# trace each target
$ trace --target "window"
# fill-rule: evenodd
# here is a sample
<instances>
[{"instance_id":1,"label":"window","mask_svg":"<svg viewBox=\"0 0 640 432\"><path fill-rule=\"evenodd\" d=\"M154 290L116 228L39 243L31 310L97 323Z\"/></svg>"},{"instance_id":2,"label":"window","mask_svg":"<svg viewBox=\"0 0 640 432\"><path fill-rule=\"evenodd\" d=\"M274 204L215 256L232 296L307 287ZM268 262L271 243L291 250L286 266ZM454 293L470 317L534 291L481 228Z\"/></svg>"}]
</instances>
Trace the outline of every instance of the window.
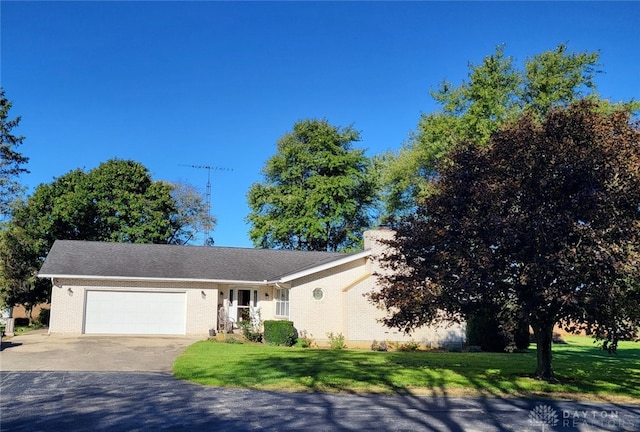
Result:
<instances>
[{"instance_id":1,"label":"window","mask_svg":"<svg viewBox=\"0 0 640 432\"><path fill-rule=\"evenodd\" d=\"M275 301L276 303L276 316L289 317L289 289L277 288L276 291Z\"/></svg>"},{"instance_id":2,"label":"window","mask_svg":"<svg viewBox=\"0 0 640 432\"><path fill-rule=\"evenodd\" d=\"M318 301L323 299L324 295L322 288L315 288L313 291L313 298Z\"/></svg>"}]
</instances>

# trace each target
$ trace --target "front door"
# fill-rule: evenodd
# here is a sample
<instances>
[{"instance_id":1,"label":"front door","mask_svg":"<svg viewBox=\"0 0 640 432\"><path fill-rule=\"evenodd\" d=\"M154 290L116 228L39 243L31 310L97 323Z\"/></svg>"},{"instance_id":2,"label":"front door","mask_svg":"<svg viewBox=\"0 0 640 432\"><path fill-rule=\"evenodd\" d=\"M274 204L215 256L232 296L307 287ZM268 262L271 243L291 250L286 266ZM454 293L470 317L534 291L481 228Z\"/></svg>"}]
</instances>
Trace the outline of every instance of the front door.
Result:
<instances>
[{"instance_id":1,"label":"front door","mask_svg":"<svg viewBox=\"0 0 640 432\"><path fill-rule=\"evenodd\" d=\"M251 290L238 290L237 315L239 321L250 321L250 312L251 294Z\"/></svg>"},{"instance_id":2,"label":"front door","mask_svg":"<svg viewBox=\"0 0 640 432\"><path fill-rule=\"evenodd\" d=\"M250 321L251 290L241 289L237 290L237 295L234 296L234 292L233 288L230 292L230 300L231 306L229 310L229 315L233 322L236 323L240 321Z\"/></svg>"}]
</instances>

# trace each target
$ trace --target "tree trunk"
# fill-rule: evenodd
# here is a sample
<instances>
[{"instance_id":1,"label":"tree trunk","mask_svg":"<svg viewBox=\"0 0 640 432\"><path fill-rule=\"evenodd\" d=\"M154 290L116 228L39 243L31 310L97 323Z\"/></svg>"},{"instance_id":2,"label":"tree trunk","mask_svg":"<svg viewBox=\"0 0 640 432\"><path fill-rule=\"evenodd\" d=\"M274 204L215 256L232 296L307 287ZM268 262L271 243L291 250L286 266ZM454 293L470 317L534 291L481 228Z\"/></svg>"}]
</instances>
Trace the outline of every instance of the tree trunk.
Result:
<instances>
[{"instance_id":1,"label":"tree trunk","mask_svg":"<svg viewBox=\"0 0 640 432\"><path fill-rule=\"evenodd\" d=\"M29 327L33 322L32 311L34 306L32 305L24 304L26 305L22 305L25 307L25 312L28 319Z\"/></svg>"},{"instance_id":2,"label":"tree trunk","mask_svg":"<svg viewBox=\"0 0 640 432\"><path fill-rule=\"evenodd\" d=\"M554 374L552 366L552 348L553 324L538 324L533 327L537 348L537 365L535 374L537 378L547 380L554 380Z\"/></svg>"}]
</instances>

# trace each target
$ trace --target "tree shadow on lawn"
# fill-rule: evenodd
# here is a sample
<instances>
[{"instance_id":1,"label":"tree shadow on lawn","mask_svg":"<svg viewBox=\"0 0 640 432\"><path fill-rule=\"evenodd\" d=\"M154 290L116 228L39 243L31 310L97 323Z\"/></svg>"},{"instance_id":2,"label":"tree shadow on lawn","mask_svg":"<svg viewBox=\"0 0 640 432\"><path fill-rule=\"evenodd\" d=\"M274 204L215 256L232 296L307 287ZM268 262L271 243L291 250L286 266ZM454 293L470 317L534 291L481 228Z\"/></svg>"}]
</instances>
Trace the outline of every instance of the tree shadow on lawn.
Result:
<instances>
[{"instance_id":1,"label":"tree shadow on lawn","mask_svg":"<svg viewBox=\"0 0 640 432\"><path fill-rule=\"evenodd\" d=\"M405 429L403 425L411 425L408 430L415 429L428 431L445 430L452 432L461 432L467 429L469 416L476 417L474 421L491 423L496 431L506 431L494 417L488 418L479 411L488 407L483 401L466 402L451 394L447 378L448 370L429 367L428 360L430 353L425 352L405 353L328 350L309 349L295 353L288 353L283 356L271 355L269 350L247 356L239 356L234 362L233 368L225 370L197 370L196 381L206 382L208 378L215 378L216 382L231 386L258 389L264 389L263 383L282 381L292 382L290 390L301 392L288 396L297 402L306 398L305 394L324 402L309 404L315 407L319 406L328 411L324 418L338 419L343 408L336 398L338 393L351 395L357 398L356 403L350 402L348 408L351 412L360 410L368 416L374 417L385 410L398 416L395 420L387 417L379 419L376 429L383 430ZM423 372L415 384L406 385L399 375L406 373L416 374L416 370ZM429 394L424 393L425 388L429 390Z\"/></svg>"},{"instance_id":2,"label":"tree shadow on lawn","mask_svg":"<svg viewBox=\"0 0 640 432\"><path fill-rule=\"evenodd\" d=\"M587 391L591 393L598 393L604 390L611 393L632 396L640 399L640 344L634 343L627 343L614 354L611 354L597 346L572 345L569 340L569 344L554 350L553 355L554 368L561 381L567 382L570 387L574 383L579 384L579 391Z\"/></svg>"},{"instance_id":3,"label":"tree shadow on lawn","mask_svg":"<svg viewBox=\"0 0 640 432\"><path fill-rule=\"evenodd\" d=\"M506 376L494 368L496 364L504 363L506 354L481 354L485 360L480 362L474 353L390 352L378 352L346 350L319 350L311 349L281 354L268 350L254 351L247 355L239 355L231 362L226 362L224 367L193 367L189 369L190 379L206 384L223 385L250 388L268 388L289 389L295 391L396 394L406 395L417 394L439 396L469 394L469 388L477 390L472 395L489 395L500 396L524 390L518 387L511 376ZM521 367L524 375L535 365L530 358L528 364ZM512 354L513 359L528 362L519 354Z\"/></svg>"},{"instance_id":4,"label":"tree shadow on lawn","mask_svg":"<svg viewBox=\"0 0 640 432\"><path fill-rule=\"evenodd\" d=\"M365 392L366 387L378 389L378 392L405 394L409 393L408 389L395 383L390 377L389 363L383 362L374 364L365 355L348 351L306 349L297 353L288 353L284 355L271 355L271 351L253 353L235 359L232 366L227 364L224 370L191 370L191 375L196 381L205 382L210 379L223 385L227 385L251 388L259 388L286 381L293 390L302 391L319 391L357 393L352 390L355 384L361 383Z\"/></svg>"},{"instance_id":5,"label":"tree shadow on lawn","mask_svg":"<svg viewBox=\"0 0 640 432\"><path fill-rule=\"evenodd\" d=\"M502 374L498 371L493 379L486 379L485 374L476 372L464 375L472 382L472 386L482 395L502 397L514 394L521 396L538 398L543 397L551 397L567 399L590 399L611 400L614 395L619 400L640 400L640 345L633 347L626 346L615 354L610 354L595 345L570 344L553 347L553 363L556 379L552 383L535 378L536 355L535 346L522 357L523 353L499 354L503 356L510 356L515 361L519 356L530 361L530 366L523 364L516 373Z\"/></svg>"},{"instance_id":6,"label":"tree shadow on lawn","mask_svg":"<svg viewBox=\"0 0 640 432\"><path fill-rule=\"evenodd\" d=\"M205 384L260 389L275 389L287 391L449 396L512 397L564 397L605 394L621 395L630 398L640 395L640 349L624 349L616 356L584 345L554 347L554 366L558 379L555 383L537 380L533 375L536 363L535 349L522 353L472 353L412 352L379 352L350 350L294 349L288 351L272 347L246 345L238 351L217 350L214 344L206 355L220 363L194 361L188 365L188 379Z\"/></svg>"}]
</instances>

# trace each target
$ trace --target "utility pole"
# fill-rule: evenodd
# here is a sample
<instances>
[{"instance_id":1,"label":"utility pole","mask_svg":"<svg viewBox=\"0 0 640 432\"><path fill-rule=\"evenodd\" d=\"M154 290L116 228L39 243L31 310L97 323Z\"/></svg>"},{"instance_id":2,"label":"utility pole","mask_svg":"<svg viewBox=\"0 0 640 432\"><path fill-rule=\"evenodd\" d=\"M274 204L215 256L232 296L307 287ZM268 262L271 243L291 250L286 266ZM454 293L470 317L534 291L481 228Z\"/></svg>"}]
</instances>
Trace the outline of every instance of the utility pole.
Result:
<instances>
[{"instance_id":1,"label":"utility pole","mask_svg":"<svg viewBox=\"0 0 640 432\"><path fill-rule=\"evenodd\" d=\"M212 166L206 165L181 165L198 169L207 169L207 180L205 197L206 201L207 214L210 218L211 214L211 180L210 182L211 171L232 171L232 169ZM214 240L209 235L209 228L207 224L205 224L204 229L204 246L214 246Z\"/></svg>"}]
</instances>

